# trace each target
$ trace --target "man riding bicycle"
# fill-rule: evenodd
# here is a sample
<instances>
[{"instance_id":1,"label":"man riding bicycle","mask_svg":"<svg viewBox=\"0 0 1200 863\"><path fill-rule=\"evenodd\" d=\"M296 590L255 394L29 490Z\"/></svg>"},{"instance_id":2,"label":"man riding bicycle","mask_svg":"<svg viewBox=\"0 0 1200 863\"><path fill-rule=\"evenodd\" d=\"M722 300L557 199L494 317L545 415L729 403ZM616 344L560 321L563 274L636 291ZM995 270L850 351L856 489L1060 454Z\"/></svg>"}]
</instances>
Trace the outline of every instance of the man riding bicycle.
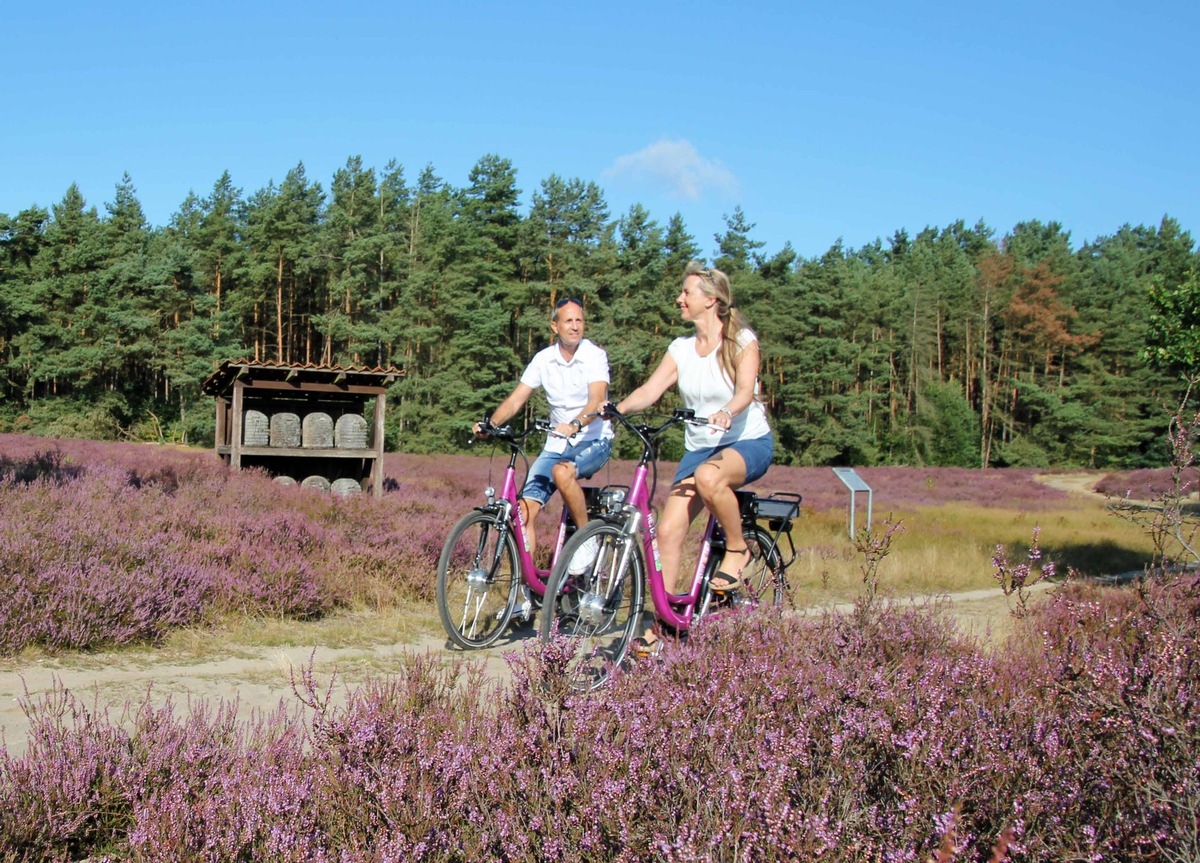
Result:
<instances>
[{"instance_id":1,"label":"man riding bicycle","mask_svg":"<svg viewBox=\"0 0 1200 863\"><path fill-rule=\"evenodd\" d=\"M609 371L606 351L584 336L584 311L581 299L569 297L556 302L550 326L558 340L534 356L511 393L494 411L488 421L495 426L502 425L516 415L539 387L544 390L551 409L551 422L557 434L548 436L544 448L533 463L519 498L531 555L535 548L534 520L557 488L562 494L563 502L576 526L581 528L588 520L584 491L578 481L593 476L610 457L613 434L610 423L594 415L607 398ZM595 547L583 550L570 563L571 571L582 571L595 555ZM526 620L531 616L532 608L527 587L520 612ZM482 423L475 423L474 432L478 437L486 432Z\"/></svg>"}]
</instances>

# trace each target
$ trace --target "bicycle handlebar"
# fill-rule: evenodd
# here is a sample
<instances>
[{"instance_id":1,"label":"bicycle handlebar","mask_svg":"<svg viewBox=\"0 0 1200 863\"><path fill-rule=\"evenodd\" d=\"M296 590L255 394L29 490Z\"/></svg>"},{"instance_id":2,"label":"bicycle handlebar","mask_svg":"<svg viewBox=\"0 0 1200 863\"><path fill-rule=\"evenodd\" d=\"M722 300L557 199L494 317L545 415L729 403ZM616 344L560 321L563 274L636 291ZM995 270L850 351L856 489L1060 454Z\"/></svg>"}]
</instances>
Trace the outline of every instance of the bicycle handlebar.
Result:
<instances>
[{"instance_id":1,"label":"bicycle handlebar","mask_svg":"<svg viewBox=\"0 0 1200 863\"><path fill-rule=\"evenodd\" d=\"M694 409L682 408L677 408L665 422L657 426L649 424L632 422L628 416L621 413L613 402L606 402L596 414L605 419L615 420L629 429L643 439L643 443L648 444L670 428L681 423L690 425L707 426L709 422L705 419L696 419Z\"/></svg>"},{"instance_id":2,"label":"bicycle handlebar","mask_svg":"<svg viewBox=\"0 0 1200 863\"><path fill-rule=\"evenodd\" d=\"M519 447L527 437L537 432L553 433L553 427L548 419L542 418L537 418L521 432L517 432L509 425L493 426L489 417L485 415L480 421L480 430L478 434L473 434L468 441L469 446L480 440L493 439L514 447Z\"/></svg>"}]
</instances>

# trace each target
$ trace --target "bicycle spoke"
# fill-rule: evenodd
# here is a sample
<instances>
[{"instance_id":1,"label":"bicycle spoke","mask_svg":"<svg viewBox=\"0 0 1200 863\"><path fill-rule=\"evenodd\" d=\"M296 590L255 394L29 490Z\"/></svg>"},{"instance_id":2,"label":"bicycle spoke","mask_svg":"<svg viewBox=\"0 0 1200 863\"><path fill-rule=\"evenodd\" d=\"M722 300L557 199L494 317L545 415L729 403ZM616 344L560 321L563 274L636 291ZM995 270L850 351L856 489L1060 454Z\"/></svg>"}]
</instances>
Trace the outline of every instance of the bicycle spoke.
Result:
<instances>
[{"instance_id":1,"label":"bicycle spoke","mask_svg":"<svg viewBox=\"0 0 1200 863\"><path fill-rule=\"evenodd\" d=\"M787 587L781 559L777 548L772 542L771 536L760 529L755 529L744 532L746 543L752 554L751 561L741 575L742 586L735 598L743 604L777 607L782 606Z\"/></svg>"},{"instance_id":2,"label":"bicycle spoke","mask_svg":"<svg viewBox=\"0 0 1200 863\"><path fill-rule=\"evenodd\" d=\"M477 628L479 617L487 598L487 591L472 595L470 588L465 596L462 620L462 624L459 629L469 641L476 638Z\"/></svg>"},{"instance_id":3,"label":"bicycle spoke","mask_svg":"<svg viewBox=\"0 0 1200 863\"><path fill-rule=\"evenodd\" d=\"M557 622L559 634L573 640L573 655L567 667L573 688L590 690L604 683L626 657L629 644L640 624L644 572L640 554L628 552L629 543L616 526L603 522L592 522L564 551L564 560L568 562L588 538L597 537L600 541L596 558L584 572L569 576L565 564L556 566L552 579L558 598L554 611L545 614L542 623L542 638L548 638Z\"/></svg>"},{"instance_id":4,"label":"bicycle spoke","mask_svg":"<svg viewBox=\"0 0 1200 863\"><path fill-rule=\"evenodd\" d=\"M505 630L511 618L517 594L519 572L514 539L508 530L496 528L494 514L476 511L464 517L452 530L439 558L437 582L437 604L442 623L451 641L465 648L483 647L495 642Z\"/></svg>"}]
</instances>

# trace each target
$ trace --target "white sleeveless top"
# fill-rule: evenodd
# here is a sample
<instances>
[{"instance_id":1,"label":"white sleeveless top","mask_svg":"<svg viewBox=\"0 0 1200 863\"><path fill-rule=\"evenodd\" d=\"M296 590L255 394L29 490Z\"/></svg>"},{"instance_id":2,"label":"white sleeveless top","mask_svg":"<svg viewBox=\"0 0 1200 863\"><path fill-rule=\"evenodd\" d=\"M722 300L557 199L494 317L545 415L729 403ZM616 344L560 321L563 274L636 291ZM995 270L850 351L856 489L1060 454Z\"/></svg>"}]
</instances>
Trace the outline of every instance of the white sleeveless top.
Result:
<instances>
[{"instance_id":1,"label":"white sleeveless top","mask_svg":"<svg viewBox=\"0 0 1200 863\"><path fill-rule=\"evenodd\" d=\"M706 418L714 414L732 399L734 392L733 382L723 373L718 357L720 345L707 356L701 358L696 349L696 336L675 338L667 350L676 364L678 371L677 385L686 407L694 410L697 418ZM685 448L690 451L762 437L771 433L764 405L756 399L734 419L729 430L719 435L707 427L686 425ZM755 334L749 330L743 330L739 335L739 345L742 350L757 340ZM756 380L755 391L757 396L758 385Z\"/></svg>"}]
</instances>

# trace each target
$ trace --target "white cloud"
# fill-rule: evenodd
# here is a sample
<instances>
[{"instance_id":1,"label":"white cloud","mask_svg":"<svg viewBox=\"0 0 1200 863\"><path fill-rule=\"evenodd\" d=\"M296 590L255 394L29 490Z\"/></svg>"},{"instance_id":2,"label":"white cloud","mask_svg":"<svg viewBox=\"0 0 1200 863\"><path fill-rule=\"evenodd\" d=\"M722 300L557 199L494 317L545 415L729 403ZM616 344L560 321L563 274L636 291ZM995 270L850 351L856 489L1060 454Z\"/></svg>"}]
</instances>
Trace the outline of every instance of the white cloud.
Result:
<instances>
[{"instance_id":1,"label":"white cloud","mask_svg":"<svg viewBox=\"0 0 1200 863\"><path fill-rule=\"evenodd\" d=\"M738 183L734 174L718 161L702 157L693 145L685 140L669 140L663 139L629 155L620 156L604 173L605 178L629 178L641 182L652 183L664 189L672 196L690 201L699 201L706 189L736 196Z\"/></svg>"}]
</instances>

